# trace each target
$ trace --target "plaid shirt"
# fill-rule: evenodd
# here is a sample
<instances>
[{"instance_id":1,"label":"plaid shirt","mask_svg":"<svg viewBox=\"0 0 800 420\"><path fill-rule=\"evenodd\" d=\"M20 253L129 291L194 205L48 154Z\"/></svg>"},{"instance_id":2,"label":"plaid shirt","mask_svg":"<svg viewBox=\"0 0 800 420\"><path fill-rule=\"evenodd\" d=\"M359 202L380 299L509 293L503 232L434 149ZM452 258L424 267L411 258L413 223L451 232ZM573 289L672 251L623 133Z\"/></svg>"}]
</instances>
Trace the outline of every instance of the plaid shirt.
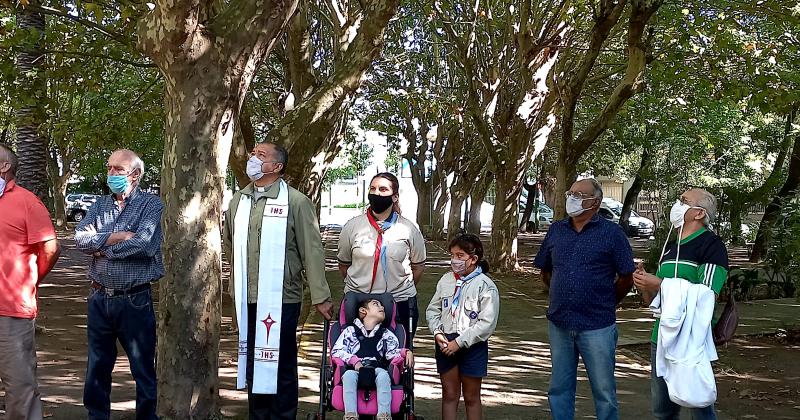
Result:
<instances>
[{"instance_id":1,"label":"plaid shirt","mask_svg":"<svg viewBox=\"0 0 800 420\"><path fill-rule=\"evenodd\" d=\"M76 229L75 238L78 249L93 256L97 251L103 255L93 257L88 274L91 279L108 288L126 290L136 286L158 280L164 273L161 249L162 234L160 221L163 205L159 197L148 193L143 193L137 186L125 200L125 204L121 211L112 195L102 196L89 208L87 213ZM112 233L124 231L136 233L131 239L107 247L106 242Z\"/></svg>"}]
</instances>

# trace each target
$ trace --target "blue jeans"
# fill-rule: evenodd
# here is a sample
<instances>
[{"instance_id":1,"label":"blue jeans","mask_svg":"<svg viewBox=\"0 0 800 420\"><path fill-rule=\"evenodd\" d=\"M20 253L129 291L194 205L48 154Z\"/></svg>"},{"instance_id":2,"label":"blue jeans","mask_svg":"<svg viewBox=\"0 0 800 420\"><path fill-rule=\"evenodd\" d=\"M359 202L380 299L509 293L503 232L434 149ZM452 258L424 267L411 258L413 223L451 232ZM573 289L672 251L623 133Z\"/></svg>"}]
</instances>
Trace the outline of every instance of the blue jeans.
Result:
<instances>
[{"instance_id":1,"label":"blue jeans","mask_svg":"<svg viewBox=\"0 0 800 420\"><path fill-rule=\"evenodd\" d=\"M92 289L88 299L88 319L87 323L88 343L88 359L83 400L90 420L101 419L106 420L110 418L110 400L112 373L117 357L117 339L128 356L131 372L136 384L136 420L156 420L157 384L155 365L156 335L156 325L151 293L149 289L137 293L117 296L108 296L103 292Z\"/></svg>"},{"instance_id":2,"label":"blue jeans","mask_svg":"<svg viewBox=\"0 0 800 420\"><path fill-rule=\"evenodd\" d=\"M679 420L680 416L681 406L675 403L669 398L668 387L663 377L656 376L656 344L651 344L651 393L653 414L656 419L665 420ZM713 404L703 408L687 408L693 420L715 420L716 416Z\"/></svg>"},{"instance_id":3,"label":"blue jeans","mask_svg":"<svg viewBox=\"0 0 800 420\"><path fill-rule=\"evenodd\" d=\"M376 368L375 372L378 410L378 414L391 414L391 379L387 371L381 368ZM342 375L342 380L344 397L345 413L357 413L357 398L358 372L354 370L348 370Z\"/></svg>"},{"instance_id":4,"label":"blue jeans","mask_svg":"<svg viewBox=\"0 0 800 420\"><path fill-rule=\"evenodd\" d=\"M548 394L552 418L557 420L574 419L577 376L578 356L582 358L590 381L597 419L602 420L614 420L619 418L614 372L615 368L615 351L617 340L617 329L615 324L601 329L581 331L561 329L549 321L549 334L552 368L551 382Z\"/></svg>"}]
</instances>

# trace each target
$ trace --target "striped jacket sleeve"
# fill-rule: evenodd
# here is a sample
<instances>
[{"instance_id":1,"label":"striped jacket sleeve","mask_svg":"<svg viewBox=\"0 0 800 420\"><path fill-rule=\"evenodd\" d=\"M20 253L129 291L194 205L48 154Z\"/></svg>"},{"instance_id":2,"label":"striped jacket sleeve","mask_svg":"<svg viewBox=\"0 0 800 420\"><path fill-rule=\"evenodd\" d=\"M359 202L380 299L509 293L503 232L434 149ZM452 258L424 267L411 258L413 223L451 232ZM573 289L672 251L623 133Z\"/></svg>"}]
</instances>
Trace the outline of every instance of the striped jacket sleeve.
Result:
<instances>
[{"instance_id":1,"label":"striped jacket sleeve","mask_svg":"<svg viewBox=\"0 0 800 420\"><path fill-rule=\"evenodd\" d=\"M718 296L728 276L729 263L727 250L723 242L718 236L714 235L713 238L706 247L699 262L698 271L698 276L701 283L706 285L712 289Z\"/></svg>"},{"instance_id":2,"label":"striped jacket sleeve","mask_svg":"<svg viewBox=\"0 0 800 420\"><path fill-rule=\"evenodd\" d=\"M711 288L718 296L728 276L728 270L723 266L712 263L707 263L705 264L701 264L698 268L698 275L700 282L710 288Z\"/></svg>"}]
</instances>

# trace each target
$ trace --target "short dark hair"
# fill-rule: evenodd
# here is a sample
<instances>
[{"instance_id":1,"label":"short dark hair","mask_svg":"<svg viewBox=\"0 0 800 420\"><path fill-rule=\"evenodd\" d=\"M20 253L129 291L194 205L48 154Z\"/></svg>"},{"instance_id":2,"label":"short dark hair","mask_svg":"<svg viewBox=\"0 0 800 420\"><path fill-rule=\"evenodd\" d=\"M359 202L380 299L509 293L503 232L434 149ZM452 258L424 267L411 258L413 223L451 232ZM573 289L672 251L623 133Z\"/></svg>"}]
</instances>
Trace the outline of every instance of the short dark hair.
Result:
<instances>
[{"instance_id":1,"label":"short dark hair","mask_svg":"<svg viewBox=\"0 0 800 420\"><path fill-rule=\"evenodd\" d=\"M273 142L265 141L260 144L267 144L272 146L275 152L276 162L283 164L282 168L280 172L281 175L285 174L288 163L289 155L287 149L281 145Z\"/></svg>"},{"instance_id":2,"label":"short dark hair","mask_svg":"<svg viewBox=\"0 0 800 420\"><path fill-rule=\"evenodd\" d=\"M3 160L9 162L11 167L10 172L14 175L16 175L17 170L19 162L17 156L10 146L0 142L0 148L4 153L5 156Z\"/></svg>"},{"instance_id":3,"label":"short dark hair","mask_svg":"<svg viewBox=\"0 0 800 420\"><path fill-rule=\"evenodd\" d=\"M376 299L372 298L367 298L369 299L365 299L359 303L359 308L363 308L367 309L369 307L369 303L373 301L376 301L380 303L380 301Z\"/></svg>"},{"instance_id":4,"label":"short dark hair","mask_svg":"<svg viewBox=\"0 0 800 420\"><path fill-rule=\"evenodd\" d=\"M375 301L381 304L380 300L372 298L369 298L365 299L359 303L359 318L361 318L360 311L362 308L367 310L368 312L370 302Z\"/></svg>"},{"instance_id":5,"label":"short dark hair","mask_svg":"<svg viewBox=\"0 0 800 420\"><path fill-rule=\"evenodd\" d=\"M480 266L483 273L489 273L489 264L484 258L484 251L482 243L478 235L470 233L463 234L459 234L449 243L448 251L454 247L458 247L469 255L478 257L478 266Z\"/></svg>"}]
</instances>

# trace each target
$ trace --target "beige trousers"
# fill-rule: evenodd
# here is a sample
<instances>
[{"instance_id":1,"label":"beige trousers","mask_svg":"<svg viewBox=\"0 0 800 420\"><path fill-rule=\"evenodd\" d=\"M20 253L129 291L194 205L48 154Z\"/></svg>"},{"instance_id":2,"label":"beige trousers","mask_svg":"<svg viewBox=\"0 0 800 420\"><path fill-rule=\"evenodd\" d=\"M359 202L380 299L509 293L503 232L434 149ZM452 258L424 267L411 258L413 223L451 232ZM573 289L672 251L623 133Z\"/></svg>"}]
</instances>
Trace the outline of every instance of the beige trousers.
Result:
<instances>
[{"instance_id":1,"label":"beige trousers","mask_svg":"<svg viewBox=\"0 0 800 420\"><path fill-rule=\"evenodd\" d=\"M35 320L0 316L0 377L6 392L5 398L6 420L42 420L42 405L36 377L37 363L35 345Z\"/></svg>"}]
</instances>

